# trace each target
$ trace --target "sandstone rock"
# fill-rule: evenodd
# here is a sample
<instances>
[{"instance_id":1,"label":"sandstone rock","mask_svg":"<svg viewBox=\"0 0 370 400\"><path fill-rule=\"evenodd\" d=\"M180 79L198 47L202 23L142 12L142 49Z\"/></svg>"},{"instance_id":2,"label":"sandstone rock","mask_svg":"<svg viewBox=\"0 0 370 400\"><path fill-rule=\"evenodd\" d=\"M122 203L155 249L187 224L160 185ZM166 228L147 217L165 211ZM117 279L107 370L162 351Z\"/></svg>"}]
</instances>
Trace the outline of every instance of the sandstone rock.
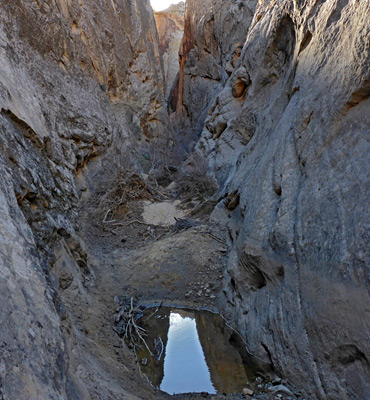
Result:
<instances>
[{"instance_id":1,"label":"sandstone rock","mask_svg":"<svg viewBox=\"0 0 370 400\"><path fill-rule=\"evenodd\" d=\"M370 372L367 355L370 349L365 333L370 322L366 310L370 300L366 280L369 271L368 230L369 218L368 199L370 194L368 170L370 151L367 138L370 114L368 21L370 10L366 3L351 1L332 2L288 1L260 1L256 7L252 7L253 2L244 2L244 8L254 12L253 22L246 16L242 27L226 36L219 28L221 15L224 21L237 19L230 2L197 2L189 0L186 7L185 32L181 64L183 91L180 103L189 114L191 121L202 121L209 112L195 152L205 157L220 186L219 197L237 191L240 195L239 205L226 220L221 215L219 205L214 212L215 218L227 222L233 247L229 260L230 285L226 289L230 317L237 308L239 315L235 322L246 336L250 350L266 360L271 360L277 371L297 385L303 385L308 397L328 399L368 397ZM237 41L244 44L233 69L218 59L220 42L223 55L231 54L232 47Z\"/></svg>"},{"instance_id":2,"label":"sandstone rock","mask_svg":"<svg viewBox=\"0 0 370 400\"><path fill-rule=\"evenodd\" d=\"M178 54L184 31L184 15L185 3L181 2L175 5L172 5L167 9L163 11L154 13L154 15L159 36L160 49L163 56L165 78L166 84L166 98L169 97L171 89L174 84L179 71L179 67Z\"/></svg>"},{"instance_id":3,"label":"sandstone rock","mask_svg":"<svg viewBox=\"0 0 370 400\"><path fill-rule=\"evenodd\" d=\"M177 139L188 152L201 134L192 158L205 160L220 187L215 198L221 199L212 216L228 226L231 251L227 268L224 309L245 336L249 350L273 365L277 373L303 389L306 397L324 399L369 398L368 284L369 264L369 160L368 128L370 124L369 31L370 10L367 2L344 0L333 2L293 1L187 0L178 83L171 86L171 102L177 104L173 119L182 130ZM93 195L113 175L132 165L157 137L167 152L172 141L165 101L164 69L160 45L173 57L166 64L168 80L174 79L174 57L182 22L175 16L173 35L158 37L148 0L109 2L3 0L0 4L0 316L0 397L7 399L137 399L122 386L121 379L128 369L115 360L117 353L105 344L107 333L104 310L92 294L96 277L92 260L80 238L78 209L81 199ZM131 256L132 270L139 270L151 259L151 263L173 263L166 250L177 241L168 240L152 246L150 255ZM152 270L142 272L150 285L161 284L161 296L182 283L182 263L175 277L153 278ZM220 253L206 242L196 260L197 271L211 255ZM192 232L185 231L180 241L182 258L190 257L188 247ZM222 203L229 193L227 210Z\"/></svg>"},{"instance_id":4,"label":"sandstone rock","mask_svg":"<svg viewBox=\"0 0 370 400\"><path fill-rule=\"evenodd\" d=\"M203 1L187 0L185 10L185 20L184 35L180 51L180 68L178 92L177 113L185 116L182 123L196 135L200 133L205 118L214 98L222 89L225 82L233 70L241 53L244 41L254 14L254 11L257 1L253 0L243 1L225 0L227 1L209 0Z\"/></svg>"},{"instance_id":5,"label":"sandstone rock","mask_svg":"<svg viewBox=\"0 0 370 400\"><path fill-rule=\"evenodd\" d=\"M226 209L233 210L239 205L240 197L240 196L237 191L232 192L234 193L229 194L225 202Z\"/></svg>"},{"instance_id":6,"label":"sandstone rock","mask_svg":"<svg viewBox=\"0 0 370 400\"><path fill-rule=\"evenodd\" d=\"M94 271L79 235L78 202L82 192L87 195L122 167L123 159L129 166L135 150L140 152L140 143L160 136L163 141L171 137L165 105L164 76L154 18L148 0L118 2L42 1L5 0L0 3L0 273L1 328L0 335L0 397L7 399L49 399L127 398L127 393L120 385L112 384L115 375L109 367L103 367L97 362L88 362L80 338L88 332L81 324L80 307L89 307L91 300L85 291L94 283Z\"/></svg>"},{"instance_id":7,"label":"sandstone rock","mask_svg":"<svg viewBox=\"0 0 370 400\"><path fill-rule=\"evenodd\" d=\"M38 257L35 241L31 229L18 205L12 184L12 176L1 162L0 187L0 300L1 304L0 319L1 324L0 343L1 368L0 373L0 387L3 398L16 399L28 399L32 398L49 399L59 399L66 396L65 386L67 361L66 346L56 308L56 294L50 284L50 278L47 274L48 268L44 261Z\"/></svg>"},{"instance_id":8,"label":"sandstone rock","mask_svg":"<svg viewBox=\"0 0 370 400\"><path fill-rule=\"evenodd\" d=\"M271 383L273 384L271 385L280 385L281 383L281 379L280 377L276 377L276 379L275 377Z\"/></svg>"}]
</instances>

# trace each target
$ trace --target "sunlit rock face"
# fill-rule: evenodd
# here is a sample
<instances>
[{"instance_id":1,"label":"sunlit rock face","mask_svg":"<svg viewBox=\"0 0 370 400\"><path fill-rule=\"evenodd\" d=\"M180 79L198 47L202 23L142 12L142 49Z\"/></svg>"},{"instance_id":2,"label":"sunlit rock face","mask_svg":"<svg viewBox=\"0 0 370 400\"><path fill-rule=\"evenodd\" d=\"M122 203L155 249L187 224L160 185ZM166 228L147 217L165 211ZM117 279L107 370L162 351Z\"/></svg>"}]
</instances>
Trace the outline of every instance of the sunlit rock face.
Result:
<instances>
[{"instance_id":1,"label":"sunlit rock face","mask_svg":"<svg viewBox=\"0 0 370 400\"><path fill-rule=\"evenodd\" d=\"M250 351L271 362L277 370L313 398L328 399L369 397L369 342L367 336L369 322L369 264L369 160L370 86L369 29L370 9L366 2L351 1L329 2L296 1L222 2L214 1L200 2L189 0L187 4L180 81L183 85L179 105L192 121L199 121L200 109L208 114L195 152L208 159L209 167L219 182L219 202L213 216L228 226L232 251L229 259L225 306L231 316L237 311L235 322L246 337ZM220 29L220 15L239 32L233 36L226 28ZM232 62L224 56L232 54L235 43L241 43L240 55ZM253 10L253 19L236 22L244 10Z\"/></svg>"},{"instance_id":2,"label":"sunlit rock face","mask_svg":"<svg viewBox=\"0 0 370 400\"><path fill-rule=\"evenodd\" d=\"M169 133L164 97L164 79L154 18L149 2L144 0L118 2L71 0L40 1L4 0L0 3L0 284L0 399L91 399L93 391L102 391L100 398L127 398L127 393L108 384L109 379L102 379L101 389L91 388L91 382L98 382L98 374L93 378L89 371L94 363L76 363L76 370L69 367L69 356L84 358L76 338L81 336L72 312L78 304L90 305L84 288L93 282L93 275L87 255L78 236L78 207L82 177L94 176L90 183L91 190L119 167L120 162L131 157L130 152L138 151L138 144ZM63 291L72 285L77 299L75 304L62 301ZM83 182L85 192L89 185Z\"/></svg>"},{"instance_id":3,"label":"sunlit rock face","mask_svg":"<svg viewBox=\"0 0 370 400\"><path fill-rule=\"evenodd\" d=\"M154 13L154 15L159 36L160 49L163 56L164 68L166 83L166 98L168 98L172 88L175 85L179 70L178 54L184 31L184 15L185 3L181 2L175 5L172 5L167 9L163 11Z\"/></svg>"},{"instance_id":4,"label":"sunlit rock face","mask_svg":"<svg viewBox=\"0 0 370 400\"><path fill-rule=\"evenodd\" d=\"M182 117L182 123L195 137L199 135L209 108L213 100L222 88L232 71L240 55L254 12L257 0L241 1L228 0L224 1L212 0L199 1L189 0L186 4L184 35L179 53L180 69L178 85L174 87L171 100L174 105L179 118Z\"/></svg>"},{"instance_id":5,"label":"sunlit rock face","mask_svg":"<svg viewBox=\"0 0 370 400\"><path fill-rule=\"evenodd\" d=\"M369 30L370 10L367 1L249 0L187 0L178 84L168 85L169 101L179 124L190 130L184 140L190 150L188 137L219 183L218 204L212 217L228 227L231 252L228 262L224 309L247 341L250 351L272 364L278 373L305 391L308 397L322 399L369 399L369 250L369 165L370 87ZM165 69L160 54L168 41L159 41L149 0L106 1L102 0L1 0L0 9L0 397L9 400L92 399L136 399L122 388L123 365L100 332L109 322L102 323L88 288L94 284L94 268L79 237L79 205L82 194L91 194L97 186L136 156L144 144L159 138L167 145L171 137L166 108ZM92 318L100 346L92 344L82 321ZM173 70L175 63L167 61L166 75ZM175 44L181 22L176 19ZM93 349L100 354L89 357Z\"/></svg>"}]
</instances>

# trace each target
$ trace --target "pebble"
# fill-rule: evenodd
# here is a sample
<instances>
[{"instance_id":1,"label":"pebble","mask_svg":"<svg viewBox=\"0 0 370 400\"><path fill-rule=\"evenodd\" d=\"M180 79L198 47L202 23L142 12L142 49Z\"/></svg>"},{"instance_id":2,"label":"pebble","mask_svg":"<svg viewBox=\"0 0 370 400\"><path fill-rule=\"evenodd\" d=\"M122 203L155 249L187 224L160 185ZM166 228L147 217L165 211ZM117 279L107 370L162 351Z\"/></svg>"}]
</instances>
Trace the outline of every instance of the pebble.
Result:
<instances>
[{"instance_id":1,"label":"pebble","mask_svg":"<svg viewBox=\"0 0 370 400\"><path fill-rule=\"evenodd\" d=\"M244 389L242 391L243 395L253 396L254 392L254 391L248 388L243 388Z\"/></svg>"},{"instance_id":2,"label":"pebble","mask_svg":"<svg viewBox=\"0 0 370 400\"><path fill-rule=\"evenodd\" d=\"M32 338L35 338L36 336L35 332L31 329L33 328L30 328L28 331L28 332Z\"/></svg>"},{"instance_id":3,"label":"pebble","mask_svg":"<svg viewBox=\"0 0 370 400\"><path fill-rule=\"evenodd\" d=\"M281 379L280 377L276 377L272 382L272 385L277 385L281 384Z\"/></svg>"},{"instance_id":4,"label":"pebble","mask_svg":"<svg viewBox=\"0 0 370 400\"><path fill-rule=\"evenodd\" d=\"M280 384L280 385L270 387L267 389L273 393L282 392L290 395L294 394L284 385Z\"/></svg>"}]
</instances>

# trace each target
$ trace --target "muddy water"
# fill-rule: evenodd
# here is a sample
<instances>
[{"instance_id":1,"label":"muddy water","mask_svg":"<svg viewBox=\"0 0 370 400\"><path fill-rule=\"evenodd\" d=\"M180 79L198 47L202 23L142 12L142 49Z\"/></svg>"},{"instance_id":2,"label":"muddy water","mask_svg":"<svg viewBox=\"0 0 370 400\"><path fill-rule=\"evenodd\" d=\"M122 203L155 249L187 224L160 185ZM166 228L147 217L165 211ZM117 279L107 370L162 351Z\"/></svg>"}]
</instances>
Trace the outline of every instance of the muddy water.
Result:
<instances>
[{"instance_id":1,"label":"muddy water","mask_svg":"<svg viewBox=\"0 0 370 400\"><path fill-rule=\"evenodd\" d=\"M154 386L170 394L195 392L222 393L240 393L245 386L252 387L257 372L265 372L270 368L263 364L248 353L244 344L239 335L232 330L219 315L204 311L196 311L163 307L153 314L153 309L148 309L146 315L139 320L139 324L146 329L148 335L146 339L147 344L152 354L144 347L137 350L137 354L141 370Z\"/></svg>"}]
</instances>

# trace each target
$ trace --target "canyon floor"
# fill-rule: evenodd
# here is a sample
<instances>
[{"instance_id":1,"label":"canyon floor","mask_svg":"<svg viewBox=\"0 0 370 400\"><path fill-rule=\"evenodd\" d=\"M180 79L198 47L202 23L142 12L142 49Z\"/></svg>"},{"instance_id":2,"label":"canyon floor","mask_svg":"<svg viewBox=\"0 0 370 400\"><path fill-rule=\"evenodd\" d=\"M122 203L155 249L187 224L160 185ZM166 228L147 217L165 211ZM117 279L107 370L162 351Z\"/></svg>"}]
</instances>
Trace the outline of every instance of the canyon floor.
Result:
<instances>
[{"instance_id":1,"label":"canyon floor","mask_svg":"<svg viewBox=\"0 0 370 400\"><path fill-rule=\"evenodd\" d=\"M260 382L252 397L244 389L230 398L325 400L370 400L369 226L370 26L370 1L266 0L189 0L162 13L153 13L149 0L43 1L1 0L0 9L0 400L89 400L164 399L170 397L152 387L141 373L134 353L120 336L119 317L125 297L138 306L169 305L212 310L222 315L240 334L251 353L273 367L274 373ZM227 396L203 394L184 394L182 398L227 398ZM214 350L213 334L205 344Z\"/></svg>"},{"instance_id":2,"label":"canyon floor","mask_svg":"<svg viewBox=\"0 0 370 400\"><path fill-rule=\"evenodd\" d=\"M136 399L178 398L189 399L205 398L220 399L253 398L242 394L189 394L170 396L151 386L141 373L134 353L115 331L114 319L117 311L117 296L132 297L137 305L147 306L160 304L198 309L207 309L220 313L219 302L223 289L228 248L226 231L208 217L213 207L213 202L196 199L195 203L185 196L175 199L170 190L161 188L138 190L136 184L133 190L140 196L127 196L126 201L116 202L113 211L108 212L114 202L107 202L102 206L101 199L91 195L87 190L81 193L81 235L84 239L89 256L90 272L86 277L85 290L67 281L63 296L64 302L72 309L77 319L73 324L74 333L67 340L72 355L70 368L79 379L84 381L92 399ZM255 394L254 399L296 399L283 392L269 393L264 391L268 388L263 383L260 394ZM66 336L72 328L65 322ZM136 176L142 186L145 182Z\"/></svg>"}]
</instances>

